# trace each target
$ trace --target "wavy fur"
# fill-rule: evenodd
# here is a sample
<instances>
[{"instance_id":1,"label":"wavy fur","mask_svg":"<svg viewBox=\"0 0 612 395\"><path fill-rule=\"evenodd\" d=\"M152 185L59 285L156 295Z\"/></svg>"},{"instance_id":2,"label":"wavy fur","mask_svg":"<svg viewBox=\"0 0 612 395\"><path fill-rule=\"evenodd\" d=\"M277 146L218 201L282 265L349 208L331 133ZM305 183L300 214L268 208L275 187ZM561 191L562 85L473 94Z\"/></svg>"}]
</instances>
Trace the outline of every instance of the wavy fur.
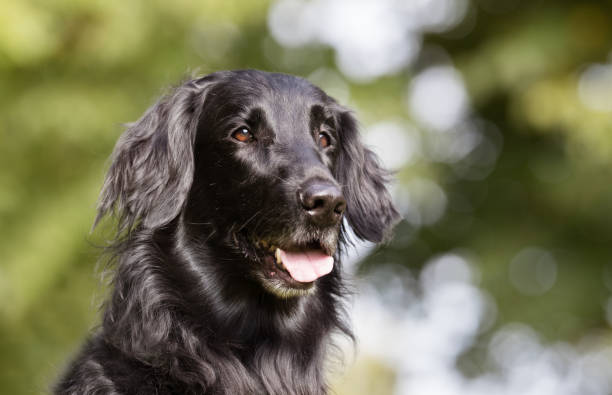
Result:
<instances>
[{"instance_id":1,"label":"wavy fur","mask_svg":"<svg viewBox=\"0 0 612 395\"><path fill-rule=\"evenodd\" d=\"M109 248L114 271L112 293L104 308L102 324L82 348L54 388L56 394L323 394L328 390L323 370L332 332L352 336L341 304L346 292L342 279L339 244L345 239L343 225L318 227L310 223L295 198L297 188L309 179L323 180L341 186L347 202L347 219L359 238L380 242L398 218L386 189L387 175L376 160L375 155L361 144L352 114L307 81L291 76L249 70L217 73L184 82L146 111L142 118L129 126L117 143L100 198L97 221L106 216L114 216L118 224L115 241ZM292 297L271 291L262 285L257 274L265 270L260 253L251 245L254 239L274 240L281 245L300 245L315 238L324 249L335 253L336 263L331 274L318 279L308 294ZM335 149L322 152L313 140L312 129L323 123L333 130ZM228 134L241 122L247 122L257 135L257 144L239 145Z\"/></svg>"}]
</instances>

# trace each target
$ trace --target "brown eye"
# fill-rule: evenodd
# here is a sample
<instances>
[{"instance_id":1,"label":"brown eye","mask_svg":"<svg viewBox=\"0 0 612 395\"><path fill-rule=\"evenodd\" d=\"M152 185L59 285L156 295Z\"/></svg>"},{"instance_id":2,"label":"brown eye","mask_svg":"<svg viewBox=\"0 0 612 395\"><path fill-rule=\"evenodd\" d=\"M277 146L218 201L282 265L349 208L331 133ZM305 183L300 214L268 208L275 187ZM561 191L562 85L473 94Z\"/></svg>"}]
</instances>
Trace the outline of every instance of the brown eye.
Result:
<instances>
[{"instance_id":1,"label":"brown eye","mask_svg":"<svg viewBox=\"0 0 612 395\"><path fill-rule=\"evenodd\" d=\"M331 143L331 139L327 133L321 132L318 136L318 143L319 147L324 148L328 147Z\"/></svg>"},{"instance_id":2,"label":"brown eye","mask_svg":"<svg viewBox=\"0 0 612 395\"><path fill-rule=\"evenodd\" d=\"M246 143L252 141L254 138L253 134L251 133L249 129L245 127L241 127L236 130L232 133L232 137L238 141Z\"/></svg>"}]
</instances>

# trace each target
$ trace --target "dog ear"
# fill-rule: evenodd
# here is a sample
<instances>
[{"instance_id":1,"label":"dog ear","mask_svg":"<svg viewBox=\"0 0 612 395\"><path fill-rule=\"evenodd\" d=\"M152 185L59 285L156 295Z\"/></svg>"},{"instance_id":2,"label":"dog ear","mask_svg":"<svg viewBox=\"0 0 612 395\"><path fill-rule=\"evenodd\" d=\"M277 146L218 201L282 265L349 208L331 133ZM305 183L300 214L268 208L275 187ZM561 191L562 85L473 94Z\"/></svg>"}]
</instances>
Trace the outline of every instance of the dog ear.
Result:
<instances>
[{"instance_id":1,"label":"dog ear","mask_svg":"<svg viewBox=\"0 0 612 395\"><path fill-rule=\"evenodd\" d=\"M100 195L94 227L106 215L117 215L119 233L130 229L138 222L146 228L157 228L165 225L178 215L187 197L192 183L194 167L193 144L207 90L213 80L211 76L195 80L187 81L162 98L145 112L138 121L127 125L127 129L118 140L113 152L110 166Z\"/></svg>"},{"instance_id":2,"label":"dog ear","mask_svg":"<svg viewBox=\"0 0 612 395\"><path fill-rule=\"evenodd\" d=\"M356 236L363 240L378 242L386 240L392 228L399 220L399 214L395 208L386 186L390 179L390 173L380 165L377 155L362 144L358 130L357 122L349 110L344 109L339 112L339 147L340 151L337 159L336 172L336 177L342 185L345 198L347 202L346 217Z\"/></svg>"}]
</instances>

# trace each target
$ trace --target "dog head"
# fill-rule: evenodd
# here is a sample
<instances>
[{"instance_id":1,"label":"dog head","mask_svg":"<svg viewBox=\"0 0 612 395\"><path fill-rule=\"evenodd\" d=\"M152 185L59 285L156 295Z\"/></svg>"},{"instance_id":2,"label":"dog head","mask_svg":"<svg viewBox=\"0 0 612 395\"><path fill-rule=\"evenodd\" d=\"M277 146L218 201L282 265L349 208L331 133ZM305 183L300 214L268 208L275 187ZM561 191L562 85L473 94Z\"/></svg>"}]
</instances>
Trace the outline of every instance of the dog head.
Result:
<instances>
[{"instance_id":1,"label":"dog head","mask_svg":"<svg viewBox=\"0 0 612 395\"><path fill-rule=\"evenodd\" d=\"M345 240L344 217L359 239L381 242L398 218L385 185L389 174L379 165L376 155L362 144L353 115L318 88L298 77L246 70L216 73L184 83L151 107L140 120L130 126L118 141L100 199L97 220L113 211L119 219L119 231L154 230L178 224L189 243L206 246L218 256L240 256L243 267L256 282L277 296L288 297L309 293L318 278L332 271L340 240Z\"/></svg>"}]
</instances>

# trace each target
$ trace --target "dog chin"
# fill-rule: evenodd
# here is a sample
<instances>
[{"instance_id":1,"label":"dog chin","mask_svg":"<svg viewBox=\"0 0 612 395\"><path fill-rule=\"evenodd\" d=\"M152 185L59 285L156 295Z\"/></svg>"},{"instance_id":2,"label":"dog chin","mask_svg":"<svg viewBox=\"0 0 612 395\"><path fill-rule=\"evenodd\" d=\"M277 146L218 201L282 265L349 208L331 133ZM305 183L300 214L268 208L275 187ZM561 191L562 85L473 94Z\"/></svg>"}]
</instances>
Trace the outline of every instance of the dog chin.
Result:
<instances>
[{"instance_id":1,"label":"dog chin","mask_svg":"<svg viewBox=\"0 0 612 395\"><path fill-rule=\"evenodd\" d=\"M307 295L314 294L316 290L316 283L314 282L309 283L301 287L290 286L285 281L278 278L272 278L265 275L264 273L258 272L257 277L264 289L277 297L283 299L288 299L307 296Z\"/></svg>"}]
</instances>

